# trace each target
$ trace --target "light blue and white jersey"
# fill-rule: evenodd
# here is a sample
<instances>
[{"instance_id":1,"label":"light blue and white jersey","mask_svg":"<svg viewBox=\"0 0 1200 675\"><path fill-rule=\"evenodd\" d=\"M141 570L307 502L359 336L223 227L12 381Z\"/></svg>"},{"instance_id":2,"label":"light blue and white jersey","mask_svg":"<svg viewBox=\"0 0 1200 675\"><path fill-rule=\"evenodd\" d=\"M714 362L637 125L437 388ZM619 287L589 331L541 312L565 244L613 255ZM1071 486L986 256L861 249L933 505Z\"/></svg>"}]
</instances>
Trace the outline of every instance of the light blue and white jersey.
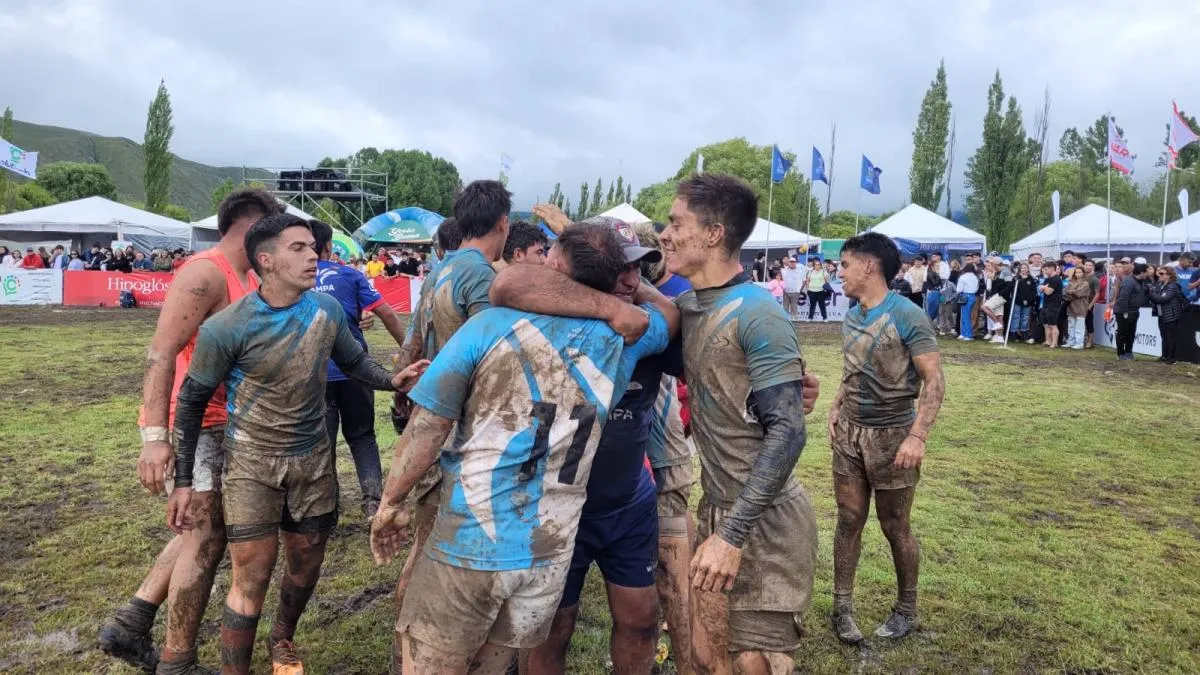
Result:
<instances>
[{"instance_id":1,"label":"light blue and white jersey","mask_svg":"<svg viewBox=\"0 0 1200 675\"><path fill-rule=\"evenodd\" d=\"M602 321L538 315L505 308L491 308L479 313L456 331L410 394L412 401L433 413L458 422L453 442L443 451L440 462L444 478L439 511L425 551L431 558L458 567L481 570L511 570L551 564L571 558L592 461L612 405L622 396L638 360L666 349L670 337L663 314L650 308L650 328L636 344L626 347L621 337Z\"/></svg>"}]
</instances>

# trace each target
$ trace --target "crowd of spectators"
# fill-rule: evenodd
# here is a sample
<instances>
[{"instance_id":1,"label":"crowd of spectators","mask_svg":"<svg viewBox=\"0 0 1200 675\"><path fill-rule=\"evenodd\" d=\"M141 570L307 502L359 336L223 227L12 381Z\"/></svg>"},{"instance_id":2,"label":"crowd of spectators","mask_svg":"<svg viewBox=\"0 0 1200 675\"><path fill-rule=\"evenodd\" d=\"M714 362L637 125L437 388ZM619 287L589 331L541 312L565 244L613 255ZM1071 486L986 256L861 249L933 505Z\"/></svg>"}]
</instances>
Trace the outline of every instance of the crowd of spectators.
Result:
<instances>
[{"instance_id":1,"label":"crowd of spectators","mask_svg":"<svg viewBox=\"0 0 1200 675\"><path fill-rule=\"evenodd\" d=\"M335 252L333 260L354 268L361 272L370 279L379 278L393 278L403 275L418 277L428 274L432 270L432 265L426 253L410 249L389 249L381 247L366 257L352 256L344 261Z\"/></svg>"},{"instance_id":2,"label":"crowd of spectators","mask_svg":"<svg viewBox=\"0 0 1200 675\"><path fill-rule=\"evenodd\" d=\"M195 252L180 248L173 251L155 249L148 255L132 246L112 248L97 243L82 253L78 250L67 251L62 245L56 246L49 251L43 246L37 248L27 247L23 256L18 248L11 249L0 244L0 269L11 268L34 270L41 269L58 269L70 271L111 271L128 273L138 271L174 272Z\"/></svg>"}]
</instances>

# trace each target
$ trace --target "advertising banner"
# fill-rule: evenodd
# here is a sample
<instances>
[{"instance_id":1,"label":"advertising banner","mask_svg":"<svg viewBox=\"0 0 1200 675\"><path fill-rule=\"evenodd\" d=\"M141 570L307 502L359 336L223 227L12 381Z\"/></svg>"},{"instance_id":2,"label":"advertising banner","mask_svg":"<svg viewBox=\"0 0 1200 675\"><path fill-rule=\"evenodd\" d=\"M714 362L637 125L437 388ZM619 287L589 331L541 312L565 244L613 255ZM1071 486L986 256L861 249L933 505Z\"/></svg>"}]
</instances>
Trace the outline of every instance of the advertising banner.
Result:
<instances>
[{"instance_id":1,"label":"advertising banner","mask_svg":"<svg viewBox=\"0 0 1200 675\"><path fill-rule=\"evenodd\" d=\"M0 305L60 305L63 300L63 272L59 270L33 270L11 269L0 272Z\"/></svg>"},{"instance_id":2,"label":"advertising banner","mask_svg":"<svg viewBox=\"0 0 1200 675\"><path fill-rule=\"evenodd\" d=\"M158 308L162 306L168 289L173 279L173 274L158 272L137 272L129 273L98 271L68 271L63 273L62 292L62 301L65 306L119 306L120 293L127 290L132 292L139 307Z\"/></svg>"},{"instance_id":3,"label":"advertising banner","mask_svg":"<svg viewBox=\"0 0 1200 675\"><path fill-rule=\"evenodd\" d=\"M372 286L397 313L410 313L415 302L419 296L422 279L417 277L410 277L404 274L391 279L379 277L370 280Z\"/></svg>"}]
</instances>

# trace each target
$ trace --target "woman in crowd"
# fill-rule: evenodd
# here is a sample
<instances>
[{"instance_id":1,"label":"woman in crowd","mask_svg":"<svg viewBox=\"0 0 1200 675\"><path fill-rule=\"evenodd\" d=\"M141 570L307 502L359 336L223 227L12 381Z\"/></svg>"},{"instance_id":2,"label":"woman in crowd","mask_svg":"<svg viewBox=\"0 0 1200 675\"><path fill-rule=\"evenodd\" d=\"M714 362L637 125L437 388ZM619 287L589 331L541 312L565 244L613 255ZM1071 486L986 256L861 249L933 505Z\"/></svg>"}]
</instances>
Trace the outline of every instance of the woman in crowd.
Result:
<instances>
[{"instance_id":1,"label":"woman in crowd","mask_svg":"<svg viewBox=\"0 0 1200 675\"><path fill-rule=\"evenodd\" d=\"M1065 300L1067 304L1068 326L1068 338L1066 346L1071 349L1080 350L1084 349L1084 340L1086 332L1085 316L1089 309L1093 294L1084 269L1080 266L1076 266L1071 269L1069 280L1064 292Z\"/></svg>"},{"instance_id":2,"label":"woman in crowd","mask_svg":"<svg viewBox=\"0 0 1200 675\"><path fill-rule=\"evenodd\" d=\"M172 272L172 255L165 250L160 250L155 254L152 266L152 270L158 272Z\"/></svg>"},{"instance_id":3,"label":"woman in crowd","mask_svg":"<svg viewBox=\"0 0 1200 675\"><path fill-rule=\"evenodd\" d=\"M1150 301L1157 310L1160 334L1162 338L1162 356L1157 360L1169 364L1176 363L1179 323L1187 309L1187 301L1178 282L1176 270L1166 265L1157 269L1154 281L1149 287L1148 292Z\"/></svg>"},{"instance_id":4,"label":"woman in crowd","mask_svg":"<svg viewBox=\"0 0 1200 675\"><path fill-rule=\"evenodd\" d=\"M1042 300L1041 316L1045 335L1045 346L1055 348L1059 347L1059 335L1058 318L1063 309L1063 294L1064 286L1056 263L1048 262L1043 265L1043 280L1039 290Z\"/></svg>"},{"instance_id":5,"label":"woman in crowd","mask_svg":"<svg viewBox=\"0 0 1200 675\"><path fill-rule=\"evenodd\" d=\"M134 271L152 271L152 262L140 251L135 251L133 256L132 267Z\"/></svg>"},{"instance_id":6,"label":"woman in crowd","mask_svg":"<svg viewBox=\"0 0 1200 675\"><path fill-rule=\"evenodd\" d=\"M925 268L925 276L923 286L920 290L923 292L924 308L931 321L936 321L940 312L942 288L945 282L935 267L929 266Z\"/></svg>"},{"instance_id":7,"label":"woman in crowd","mask_svg":"<svg viewBox=\"0 0 1200 675\"><path fill-rule=\"evenodd\" d=\"M772 268L770 281L767 285L768 289L777 302L782 306L784 297L784 284L781 270L777 268Z\"/></svg>"},{"instance_id":8,"label":"woman in crowd","mask_svg":"<svg viewBox=\"0 0 1200 675\"><path fill-rule=\"evenodd\" d=\"M113 255L111 260L106 264L106 270L127 273L132 272L132 261L127 258L123 249L118 248Z\"/></svg>"},{"instance_id":9,"label":"woman in crowd","mask_svg":"<svg viewBox=\"0 0 1200 675\"><path fill-rule=\"evenodd\" d=\"M22 262L20 254L18 250L14 249L5 253L2 259L0 259L0 267L8 269L20 269Z\"/></svg>"},{"instance_id":10,"label":"woman in crowd","mask_svg":"<svg viewBox=\"0 0 1200 675\"><path fill-rule=\"evenodd\" d=\"M984 300L983 311L986 317L987 340L996 343L1004 343L1005 324L1004 320L1005 308L1011 289L1010 285L1001 276L1000 266L998 262L990 259L985 265L984 284Z\"/></svg>"},{"instance_id":11,"label":"woman in crowd","mask_svg":"<svg viewBox=\"0 0 1200 675\"><path fill-rule=\"evenodd\" d=\"M1016 335L1016 339L1025 341L1029 344L1033 344L1034 340L1031 334L1031 318L1038 302L1037 282L1030 274L1029 264L1020 264L1017 278L1013 281L1016 285L1012 321L1012 327Z\"/></svg>"},{"instance_id":12,"label":"woman in crowd","mask_svg":"<svg viewBox=\"0 0 1200 675\"><path fill-rule=\"evenodd\" d=\"M938 334L942 336L952 335L957 336L958 332L957 315L957 291L956 287L957 273L951 270L950 276L943 281L939 298L939 305L937 311L937 324Z\"/></svg>"},{"instance_id":13,"label":"woman in crowd","mask_svg":"<svg viewBox=\"0 0 1200 675\"><path fill-rule=\"evenodd\" d=\"M973 264L969 263L962 268L956 287L957 300L960 310L960 317L959 340L970 341L974 339L973 327L971 319L979 286L979 279Z\"/></svg>"},{"instance_id":14,"label":"woman in crowd","mask_svg":"<svg viewBox=\"0 0 1200 675\"><path fill-rule=\"evenodd\" d=\"M912 286L908 279L908 274L911 267L910 263L904 262L901 266L900 270L892 280L889 285L890 290L904 296L911 301L913 292Z\"/></svg>"},{"instance_id":15,"label":"woman in crowd","mask_svg":"<svg viewBox=\"0 0 1200 675\"><path fill-rule=\"evenodd\" d=\"M80 252L76 250L72 250L70 256L70 260L67 267L67 271L82 271L86 269L86 265L80 254Z\"/></svg>"},{"instance_id":16,"label":"woman in crowd","mask_svg":"<svg viewBox=\"0 0 1200 675\"><path fill-rule=\"evenodd\" d=\"M829 283L829 276L819 260L813 259L809 261L809 267L804 286L809 304L808 320L812 321L819 306L822 321L827 321L827 305L828 295L826 288Z\"/></svg>"}]
</instances>

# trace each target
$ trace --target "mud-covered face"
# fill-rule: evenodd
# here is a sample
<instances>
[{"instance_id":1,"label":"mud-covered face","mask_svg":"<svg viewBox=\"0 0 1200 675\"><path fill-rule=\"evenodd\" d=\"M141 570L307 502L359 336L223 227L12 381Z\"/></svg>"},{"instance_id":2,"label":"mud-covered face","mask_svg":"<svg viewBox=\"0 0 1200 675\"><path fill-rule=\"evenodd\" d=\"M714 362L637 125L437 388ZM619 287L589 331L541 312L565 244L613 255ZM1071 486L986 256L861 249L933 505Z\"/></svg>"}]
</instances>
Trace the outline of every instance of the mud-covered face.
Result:
<instances>
[{"instance_id":1,"label":"mud-covered face","mask_svg":"<svg viewBox=\"0 0 1200 675\"><path fill-rule=\"evenodd\" d=\"M315 248L315 241L309 229L305 227L295 226L283 230L272 245L257 251L257 258L265 280L269 277L280 286L297 290L306 290L314 287L317 268L318 257Z\"/></svg>"},{"instance_id":2,"label":"mud-covered face","mask_svg":"<svg viewBox=\"0 0 1200 675\"><path fill-rule=\"evenodd\" d=\"M534 244L523 249L519 247L513 251L512 262L515 264L544 264L546 260L546 255L545 248L540 244Z\"/></svg>"},{"instance_id":3,"label":"mud-covered face","mask_svg":"<svg viewBox=\"0 0 1200 675\"><path fill-rule=\"evenodd\" d=\"M710 251L713 247L720 246L725 228L719 224L708 226L703 225L697 215L688 209L686 201L677 197L672 204L666 227L660 235L660 243L667 262L667 271L687 277L696 275L707 263Z\"/></svg>"},{"instance_id":4,"label":"mud-covered face","mask_svg":"<svg viewBox=\"0 0 1200 675\"><path fill-rule=\"evenodd\" d=\"M874 259L868 256L861 256L848 253L842 253L838 275L843 284L843 292L847 297L859 298L866 288L869 277L875 272L875 268L878 264Z\"/></svg>"},{"instance_id":5,"label":"mud-covered face","mask_svg":"<svg viewBox=\"0 0 1200 675\"><path fill-rule=\"evenodd\" d=\"M618 277L612 294L626 302L632 303L635 294L641 282L640 265L637 263L631 263L626 265Z\"/></svg>"}]
</instances>

